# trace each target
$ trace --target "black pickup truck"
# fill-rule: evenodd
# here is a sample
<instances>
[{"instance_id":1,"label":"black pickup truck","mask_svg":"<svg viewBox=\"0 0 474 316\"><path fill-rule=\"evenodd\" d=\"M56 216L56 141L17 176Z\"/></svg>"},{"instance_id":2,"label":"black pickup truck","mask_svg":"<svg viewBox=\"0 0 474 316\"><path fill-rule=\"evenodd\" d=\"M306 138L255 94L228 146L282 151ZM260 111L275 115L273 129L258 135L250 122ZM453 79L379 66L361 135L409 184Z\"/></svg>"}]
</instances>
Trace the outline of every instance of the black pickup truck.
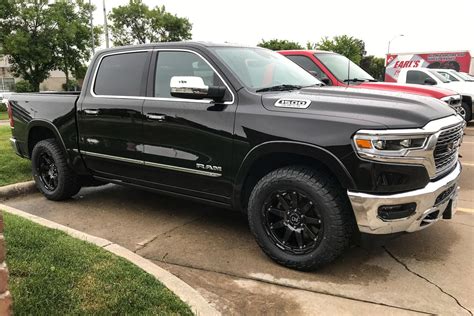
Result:
<instances>
[{"instance_id":1,"label":"black pickup truck","mask_svg":"<svg viewBox=\"0 0 474 316\"><path fill-rule=\"evenodd\" d=\"M252 232L263 251L276 261L288 267L304 270L314 269L335 259L356 237L368 234L379 236L420 230L442 218L448 219L453 216L461 167L458 161L458 152L465 125L461 117L439 100L413 95L340 87L321 87L321 82L280 54L261 48L186 42L114 48L98 52L90 64L81 94L12 94L7 101L12 131L11 143L18 155L32 160L32 168L37 187L50 200L62 200L72 197L84 186L99 182L126 185L193 199L246 212Z\"/></svg>"}]
</instances>

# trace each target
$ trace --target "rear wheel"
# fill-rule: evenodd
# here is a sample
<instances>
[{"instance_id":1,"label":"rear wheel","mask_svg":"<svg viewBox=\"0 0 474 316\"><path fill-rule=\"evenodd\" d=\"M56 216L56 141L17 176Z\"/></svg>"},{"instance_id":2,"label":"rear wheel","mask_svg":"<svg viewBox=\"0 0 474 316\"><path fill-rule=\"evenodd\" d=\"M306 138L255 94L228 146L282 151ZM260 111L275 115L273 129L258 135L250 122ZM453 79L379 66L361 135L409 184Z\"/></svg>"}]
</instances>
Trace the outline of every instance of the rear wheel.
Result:
<instances>
[{"instance_id":1,"label":"rear wheel","mask_svg":"<svg viewBox=\"0 0 474 316\"><path fill-rule=\"evenodd\" d=\"M34 146L31 159L33 176L37 187L45 197L51 200L63 200L69 198L78 193L81 187L78 181L77 176L69 166L64 154L56 140L52 139L48 139L39 142Z\"/></svg>"},{"instance_id":2,"label":"rear wheel","mask_svg":"<svg viewBox=\"0 0 474 316\"><path fill-rule=\"evenodd\" d=\"M261 179L254 188L250 196L248 213L250 228L262 250L270 257L277 262L288 267L300 270L313 270L332 261L342 253L349 243L354 223L350 208L343 192L336 182L332 181L330 176L324 172L302 167L285 167L272 172Z\"/></svg>"}]
</instances>

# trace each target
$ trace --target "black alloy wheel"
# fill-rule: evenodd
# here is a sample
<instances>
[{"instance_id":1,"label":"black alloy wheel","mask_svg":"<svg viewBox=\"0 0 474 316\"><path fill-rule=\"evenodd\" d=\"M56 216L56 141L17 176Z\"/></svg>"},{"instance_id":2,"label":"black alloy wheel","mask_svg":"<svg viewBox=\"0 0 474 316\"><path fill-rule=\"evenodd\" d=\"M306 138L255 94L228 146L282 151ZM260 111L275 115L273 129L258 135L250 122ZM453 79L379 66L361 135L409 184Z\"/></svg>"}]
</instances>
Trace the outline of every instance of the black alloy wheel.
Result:
<instances>
[{"instance_id":1,"label":"black alloy wheel","mask_svg":"<svg viewBox=\"0 0 474 316\"><path fill-rule=\"evenodd\" d=\"M324 228L321 216L315 206L315 203L305 194L296 190L275 191L266 202L263 208L263 213L266 232L280 249L295 255L304 254L310 252L317 247L322 238Z\"/></svg>"},{"instance_id":2,"label":"black alloy wheel","mask_svg":"<svg viewBox=\"0 0 474 316\"><path fill-rule=\"evenodd\" d=\"M46 189L49 191L55 191L58 186L58 170L54 160L48 152L43 152L38 156L37 167L37 172L41 181Z\"/></svg>"}]
</instances>

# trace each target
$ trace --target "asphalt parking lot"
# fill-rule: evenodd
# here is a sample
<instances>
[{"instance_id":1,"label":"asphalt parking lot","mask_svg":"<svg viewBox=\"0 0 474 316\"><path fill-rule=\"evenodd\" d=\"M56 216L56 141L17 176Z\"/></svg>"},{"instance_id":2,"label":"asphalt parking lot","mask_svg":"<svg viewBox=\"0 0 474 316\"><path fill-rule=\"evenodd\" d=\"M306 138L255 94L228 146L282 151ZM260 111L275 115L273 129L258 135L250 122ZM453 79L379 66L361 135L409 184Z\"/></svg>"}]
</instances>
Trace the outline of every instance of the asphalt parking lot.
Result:
<instances>
[{"instance_id":1,"label":"asphalt parking lot","mask_svg":"<svg viewBox=\"0 0 474 316\"><path fill-rule=\"evenodd\" d=\"M354 247L334 264L316 272L304 273L286 269L272 262L261 252L250 233L244 215L192 202L113 185L84 189L74 199L63 202L50 202L37 193L3 203L91 234L109 239L130 249L164 267L194 287L223 313L230 314L355 314L363 313L408 314L443 314L472 315L474 308L474 124L470 124L466 131L461 153L464 168L460 184L461 189L456 217L450 221L442 221L425 230L403 236L390 242L386 246L367 249Z\"/></svg>"}]
</instances>

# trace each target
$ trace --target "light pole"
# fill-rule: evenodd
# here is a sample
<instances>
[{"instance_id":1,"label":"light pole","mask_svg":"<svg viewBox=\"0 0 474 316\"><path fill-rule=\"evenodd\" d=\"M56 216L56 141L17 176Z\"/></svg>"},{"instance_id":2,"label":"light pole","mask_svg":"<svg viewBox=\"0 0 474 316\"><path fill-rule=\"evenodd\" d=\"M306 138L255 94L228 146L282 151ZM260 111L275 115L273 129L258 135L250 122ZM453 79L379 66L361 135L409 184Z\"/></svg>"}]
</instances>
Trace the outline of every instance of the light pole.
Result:
<instances>
[{"instance_id":1,"label":"light pole","mask_svg":"<svg viewBox=\"0 0 474 316\"><path fill-rule=\"evenodd\" d=\"M90 12L90 24L91 38L92 54L95 54L95 42L94 38L93 21L93 12L92 7L91 0L89 0Z\"/></svg>"},{"instance_id":2,"label":"light pole","mask_svg":"<svg viewBox=\"0 0 474 316\"><path fill-rule=\"evenodd\" d=\"M386 62L386 67L388 63L388 56L390 53L390 48L391 42L400 37L404 37L404 34L401 34L394 36L388 43L387 55Z\"/></svg>"},{"instance_id":3,"label":"light pole","mask_svg":"<svg viewBox=\"0 0 474 316\"><path fill-rule=\"evenodd\" d=\"M390 46L392 41L400 37L404 37L404 34L400 34L398 35L397 35L391 39L388 43L388 47L387 54L391 53L390 52Z\"/></svg>"},{"instance_id":4,"label":"light pole","mask_svg":"<svg viewBox=\"0 0 474 316\"><path fill-rule=\"evenodd\" d=\"M106 48L109 48L109 35L108 30L107 15L106 11L105 0L103 0L103 5L104 23L104 30L105 36Z\"/></svg>"}]
</instances>

